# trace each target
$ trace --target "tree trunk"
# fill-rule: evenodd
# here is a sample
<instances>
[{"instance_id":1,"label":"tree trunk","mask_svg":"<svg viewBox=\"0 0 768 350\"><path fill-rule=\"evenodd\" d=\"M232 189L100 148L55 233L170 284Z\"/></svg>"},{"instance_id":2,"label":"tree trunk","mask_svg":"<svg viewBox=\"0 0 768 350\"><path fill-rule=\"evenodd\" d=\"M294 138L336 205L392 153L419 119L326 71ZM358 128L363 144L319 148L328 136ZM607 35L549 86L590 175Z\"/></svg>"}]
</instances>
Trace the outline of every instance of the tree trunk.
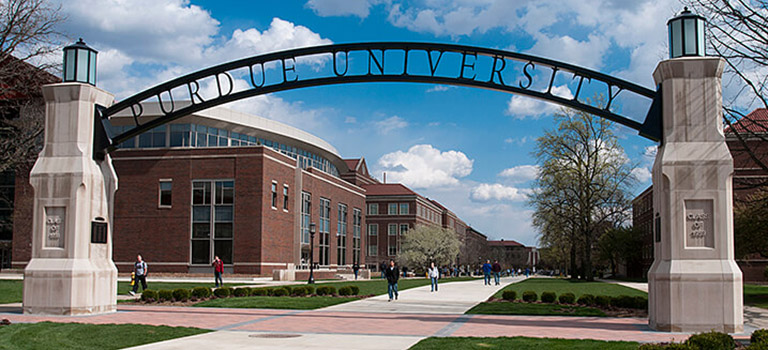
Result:
<instances>
[{"instance_id":1,"label":"tree trunk","mask_svg":"<svg viewBox=\"0 0 768 350\"><path fill-rule=\"evenodd\" d=\"M571 279L575 279L576 277L575 270L576 272L576 246L574 240L572 240L570 250L570 265L569 272L568 270Z\"/></svg>"},{"instance_id":2,"label":"tree trunk","mask_svg":"<svg viewBox=\"0 0 768 350\"><path fill-rule=\"evenodd\" d=\"M592 272L592 259L591 248L592 238L590 233L586 231L585 236L584 261L583 267L585 271L584 270L585 279L588 281L594 281L594 276Z\"/></svg>"}]
</instances>

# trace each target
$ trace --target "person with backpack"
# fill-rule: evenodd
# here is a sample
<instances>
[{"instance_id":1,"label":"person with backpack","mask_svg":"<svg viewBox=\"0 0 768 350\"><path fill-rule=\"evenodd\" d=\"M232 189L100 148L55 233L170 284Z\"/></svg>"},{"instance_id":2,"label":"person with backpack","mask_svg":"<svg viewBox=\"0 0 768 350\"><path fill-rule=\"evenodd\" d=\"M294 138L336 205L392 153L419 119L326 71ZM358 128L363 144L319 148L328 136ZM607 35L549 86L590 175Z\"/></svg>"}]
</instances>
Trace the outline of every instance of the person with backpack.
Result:
<instances>
[{"instance_id":1,"label":"person with backpack","mask_svg":"<svg viewBox=\"0 0 768 350\"><path fill-rule=\"evenodd\" d=\"M137 260L134 264L134 284L132 289L129 293L134 296L138 290L139 282L141 282L142 288L142 292L147 289L146 277L148 273L148 267L145 261L144 262L141 255L137 255Z\"/></svg>"}]
</instances>

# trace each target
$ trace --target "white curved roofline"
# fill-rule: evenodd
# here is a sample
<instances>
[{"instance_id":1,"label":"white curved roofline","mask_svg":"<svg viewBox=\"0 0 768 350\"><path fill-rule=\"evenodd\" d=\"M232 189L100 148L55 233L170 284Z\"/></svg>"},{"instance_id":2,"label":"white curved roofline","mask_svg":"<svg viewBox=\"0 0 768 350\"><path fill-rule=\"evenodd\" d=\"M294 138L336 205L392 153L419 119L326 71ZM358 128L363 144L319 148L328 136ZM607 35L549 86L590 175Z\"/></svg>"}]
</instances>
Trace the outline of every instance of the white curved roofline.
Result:
<instances>
[{"instance_id":1,"label":"white curved roofline","mask_svg":"<svg viewBox=\"0 0 768 350\"><path fill-rule=\"evenodd\" d=\"M213 107L176 120L193 122L197 118L209 120L208 125L214 127L245 134L249 133L250 129L254 129L259 134L265 134L266 138L310 151L328 159L341 171L346 170L346 164L333 146L323 139L304 131L277 121L245 113L222 107ZM143 109L142 118L151 118L160 117L165 114L161 111L158 101L157 102L142 103ZM129 109L117 113L114 117L120 119L133 118ZM191 104L191 101L174 101L176 108L182 108Z\"/></svg>"}]
</instances>

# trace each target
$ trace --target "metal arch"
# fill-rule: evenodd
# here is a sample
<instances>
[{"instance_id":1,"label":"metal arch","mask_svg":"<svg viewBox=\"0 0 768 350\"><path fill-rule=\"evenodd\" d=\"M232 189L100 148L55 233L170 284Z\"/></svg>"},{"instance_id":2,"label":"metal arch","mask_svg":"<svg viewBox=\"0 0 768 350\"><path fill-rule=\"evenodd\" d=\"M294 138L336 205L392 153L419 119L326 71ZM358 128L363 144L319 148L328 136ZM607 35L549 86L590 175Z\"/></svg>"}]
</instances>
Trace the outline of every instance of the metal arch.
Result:
<instances>
[{"instance_id":1,"label":"metal arch","mask_svg":"<svg viewBox=\"0 0 768 350\"><path fill-rule=\"evenodd\" d=\"M184 116L219 105L254 96L300 88L350 83L377 82L402 82L431 83L474 87L525 95L579 110L605 118L639 131L640 135L655 141L661 141L660 108L660 94L656 91L601 73L569 64L530 55L493 49L453 44L402 42L374 42L365 43L335 44L282 51L245 58L201 70L169 81L129 97L107 108L97 108L97 117L104 130L95 130L94 154L103 157L104 153L115 149L118 144L135 136ZM611 103L623 91L627 91L654 100L643 124L610 111ZM296 58L329 53L333 58L333 72L327 76L304 79L300 79L296 71ZM583 80L603 82L607 87L608 103L602 108L578 101ZM551 90L559 71L573 74L572 79L580 79L578 88L574 97L570 99L552 94ZM123 110L130 110L136 127L119 135L112 135L109 119ZM534 80L528 69L538 65L552 69L547 92L529 89ZM458 75L437 74L444 52L462 55ZM507 60L525 63L521 73L527 84L518 81L514 84L504 82L502 75L507 65ZM367 74L349 74L350 52L367 53ZM247 68L250 75L250 88L235 92L229 71ZM141 103L153 99L161 102L162 116L147 122L142 122L143 109ZM409 67L415 65L407 60L411 52L426 52L429 64L419 68L429 70L428 74L409 73ZM200 85L198 81L207 78L215 79L219 97L205 100L199 94ZM282 82L267 85L264 64L271 61L281 65ZM385 52L400 51L404 54L397 73L386 73ZM478 80L476 68L479 56L491 57L494 62L489 75ZM189 92L187 96L191 104L178 109L171 91L180 88ZM337 58L340 53L344 54L345 72L338 71ZM254 80L254 67L261 67L261 83ZM464 76L467 69L475 72L471 77ZM229 80L229 85L222 84L222 78ZM165 110L165 105L170 105L169 111ZM438 54L434 63L434 53Z\"/></svg>"}]
</instances>

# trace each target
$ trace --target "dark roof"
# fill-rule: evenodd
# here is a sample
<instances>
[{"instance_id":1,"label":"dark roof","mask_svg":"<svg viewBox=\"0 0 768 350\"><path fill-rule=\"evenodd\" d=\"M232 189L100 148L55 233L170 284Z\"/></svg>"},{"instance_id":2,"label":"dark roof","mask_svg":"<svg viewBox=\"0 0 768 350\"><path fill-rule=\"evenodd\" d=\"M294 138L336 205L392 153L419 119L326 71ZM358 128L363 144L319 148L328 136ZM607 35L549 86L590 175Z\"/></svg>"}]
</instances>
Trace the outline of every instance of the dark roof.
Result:
<instances>
[{"instance_id":1,"label":"dark roof","mask_svg":"<svg viewBox=\"0 0 768 350\"><path fill-rule=\"evenodd\" d=\"M501 240L497 241L489 240L488 243L489 246L518 246L523 247L524 245L520 243L513 240Z\"/></svg>"},{"instance_id":2,"label":"dark roof","mask_svg":"<svg viewBox=\"0 0 768 350\"><path fill-rule=\"evenodd\" d=\"M357 159L345 159L343 160L349 169L350 170L356 170L357 167L361 159L359 158Z\"/></svg>"},{"instance_id":3,"label":"dark roof","mask_svg":"<svg viewBox=\"0 0 768 350\"><path fill-rule=\"evenodd\" d=\"M387 196L410 195L417 195L416 193L405 186L398 183L392 184L366 184L361 186L366 190L366 196Z\"/></svg>"},{"instance_id":4,"label":"dark roof","mask_svg":"<svg viewBox=\"0 0 768 350\"><path fill-rule=\"evenodd\" d=\"M730 126L725 129L725 133L733 133L734 130L740 133L768 133L768 109L764 108L760 108L753 111Z\"/></svg>"}]
</instances>

